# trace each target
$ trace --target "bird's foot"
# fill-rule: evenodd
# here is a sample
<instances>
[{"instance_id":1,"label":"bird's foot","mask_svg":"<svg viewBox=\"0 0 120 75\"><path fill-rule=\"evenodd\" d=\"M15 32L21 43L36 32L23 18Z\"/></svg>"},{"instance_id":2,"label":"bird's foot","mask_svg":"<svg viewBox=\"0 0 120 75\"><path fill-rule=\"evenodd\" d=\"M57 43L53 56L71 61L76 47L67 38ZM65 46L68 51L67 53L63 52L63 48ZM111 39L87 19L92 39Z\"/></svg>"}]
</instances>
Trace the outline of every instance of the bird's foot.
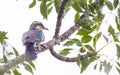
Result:
<instances>
[{"instance_id":1,"label":"bird's foot","mask_svg":"<svg viewBox=\"0 0 120 75\"><path fill-rule=\"evenodd\" d=\"M40 43L36 42L38 43L34 43L34 47L36 51L37 53L40 45Z\"/></svg>"}]
</instances>

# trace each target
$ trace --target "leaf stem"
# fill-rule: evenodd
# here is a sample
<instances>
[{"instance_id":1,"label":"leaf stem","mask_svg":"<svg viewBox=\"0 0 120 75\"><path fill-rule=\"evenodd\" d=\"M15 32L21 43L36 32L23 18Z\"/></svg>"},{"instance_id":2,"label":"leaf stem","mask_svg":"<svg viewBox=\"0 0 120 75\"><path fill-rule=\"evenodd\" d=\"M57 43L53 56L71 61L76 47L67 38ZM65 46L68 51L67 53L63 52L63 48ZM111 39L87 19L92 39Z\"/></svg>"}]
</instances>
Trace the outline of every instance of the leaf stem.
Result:
<instances>
[{"instance_id":1,"label":"leaf stem","mask_svg":"<svg viewBox=\"0 0 120 75\"><path fill-rule=\"evenodd\" d=\"M102 49L103 51L103 47L104 48L110 44L113 40L110 41L100 49L97 51L97 53L101 51Z\"/></svg>"}]
</instances>

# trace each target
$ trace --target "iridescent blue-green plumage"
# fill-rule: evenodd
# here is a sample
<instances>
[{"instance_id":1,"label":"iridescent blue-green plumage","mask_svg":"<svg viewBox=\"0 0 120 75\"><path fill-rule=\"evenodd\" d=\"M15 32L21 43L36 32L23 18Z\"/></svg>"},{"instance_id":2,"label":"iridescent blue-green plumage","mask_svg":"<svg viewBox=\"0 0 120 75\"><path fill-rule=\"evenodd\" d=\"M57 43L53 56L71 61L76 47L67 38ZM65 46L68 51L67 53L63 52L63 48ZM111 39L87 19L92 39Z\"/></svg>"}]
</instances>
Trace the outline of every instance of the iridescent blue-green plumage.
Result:
<instances>
[{"instance_id":1,"label":"iridescent blue-green plumage","mask_svg":"<svg viewBox=\"0 0 120 75\"><path fill-rule=\"evenodd\" d=\"M36 59L37 57L37 53L34 47L34 43L32 42L27 42L25 45L26 49L26 53L25 51L26 57L26 61L30 61Z\"/></svg>"},{"instance_id":2,"label":"iridescent blue-green plumage","mask_svg":"<svg viewBox=\"0 0 120 75\"><path fill-rule=\"evenodd\" d=\"M39 43L44 41L44 35L42 31L44 29L48 30L46 29L48 28L45 28L41 22L35 21L31 24L31 25L28 31L24 33L22 38L22 42L25 46L26 48L25 52L26 56L26 61L30 61L36 59L37 57L37 53L34 46L35 43ZM37 26L38 26L38 27L37 28ZM40 27L39 28L39 26L40 26Z\"/></svg>"}]
</instances>

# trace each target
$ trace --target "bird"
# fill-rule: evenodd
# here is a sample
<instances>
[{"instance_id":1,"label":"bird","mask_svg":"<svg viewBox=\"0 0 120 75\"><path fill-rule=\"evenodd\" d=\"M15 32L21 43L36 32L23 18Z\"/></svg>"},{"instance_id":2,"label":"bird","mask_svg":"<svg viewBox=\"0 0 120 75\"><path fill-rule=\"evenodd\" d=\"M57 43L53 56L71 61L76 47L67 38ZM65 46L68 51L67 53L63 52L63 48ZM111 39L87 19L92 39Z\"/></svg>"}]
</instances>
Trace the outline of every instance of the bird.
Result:
<instances>
[{"instance_id":1,"label":"bird","mask_svg":"<svg viewBox=\"0 0 120 75\"><path fill-rule=\"evenodd\" d=\"M45 36L44 35L43 30L48 30L41 22L37 21L33 21L29 28L29 30L24 33L22 37L22 42L24 46L25 44L25 58L27 62L34 60L37 58L37 51L35 47L33 46L37 43L40 43L44 41Z\"/></svg>"}]
</instances>

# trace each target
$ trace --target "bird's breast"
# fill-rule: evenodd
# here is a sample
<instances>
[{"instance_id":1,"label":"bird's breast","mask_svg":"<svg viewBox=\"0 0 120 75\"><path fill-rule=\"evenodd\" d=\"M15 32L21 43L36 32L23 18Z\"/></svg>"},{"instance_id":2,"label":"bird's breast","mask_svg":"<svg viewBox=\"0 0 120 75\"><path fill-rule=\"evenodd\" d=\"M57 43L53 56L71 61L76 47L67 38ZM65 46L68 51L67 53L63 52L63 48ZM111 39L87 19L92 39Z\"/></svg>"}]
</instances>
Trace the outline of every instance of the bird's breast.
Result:
<instances>
[{"instance_id":1,"label":"bird's breast","mask_svg":"<svg viewBox=\"0 0 120 75\"><path fill-rule=\"evenodd\" d=\"M43 42L44 40L44 35L42 31L36 30L30 30L26 32L23 34L22 40L23 44L27 42Z\"/></svg>"}]
</instances>

